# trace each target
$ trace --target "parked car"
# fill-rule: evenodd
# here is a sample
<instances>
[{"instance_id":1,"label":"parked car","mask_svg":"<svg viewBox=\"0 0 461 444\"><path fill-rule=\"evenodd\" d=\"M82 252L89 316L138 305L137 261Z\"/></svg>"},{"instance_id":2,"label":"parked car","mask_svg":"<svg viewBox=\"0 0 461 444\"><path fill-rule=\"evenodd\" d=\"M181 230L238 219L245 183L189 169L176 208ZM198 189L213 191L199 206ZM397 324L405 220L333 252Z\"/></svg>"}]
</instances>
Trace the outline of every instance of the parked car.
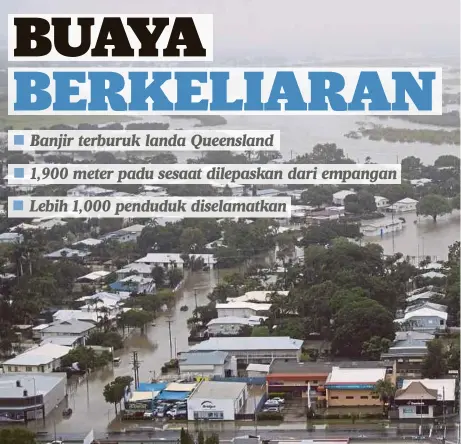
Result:
<instances>
[{"instance_id":1,"label":"parked car","mask_svg":"<svg viewBox=\"0 0 461 444\"><path fill-rule=\"evenodd\" d=\"M278 401L270 399L265 402L264 406L278 406L280 403Z\"/></svg>"},{"instance_id":2,"label":"parked car","mask_svg":"<svg viewBox=\"0 0 461 444\"><path fill-rule=\"evenodd\" d=\"M262 412L275 412L279 413L280 411L279 407L272 406L274 407L267 407L262 410Z\"/></svg>"},{"instance_id":3,"label":"parked car","mask_svg":"<svg viewBox=\"0 0 461 444\"><path fill-rule=\"evenodd\" d=\"M279 397L275 397L270 399L273 401L275 401L279 403L279 404L283 404L285 403L285 399Z\"/></svg>"},{"instance_id":4,"label":"parked car","mask_svg":"<svg viewBox=\"0 0 461 444\"><path fill-rule=\"evenodd\" d=\"M155 414L153 411L147 411L149 412L144 412L143 417L145 419L150 419L154 418Z\"/></svg>"},{"instance_id":5,"label":"parked car","mask_svg":"<svg viewBox=\"0 0 461 444\"><path fill-rule=\"evenodd\" d=\"M175 408L167 412L167 416L171 418L172 419L177 419L182 416L182 417L187 416L187 409L177 409Z\"/></svg>"},{"instance_id":6,"label":"parked car","mask_svg":"<svg viewBox=\"0 0 461 444\"><path fill-rule=\"evenodd\" d=\"M157 417L161 418L165 416L165 415L168 410L168 406L164 405L161 405L157 407Z\"/></svg>"}]
</instances>

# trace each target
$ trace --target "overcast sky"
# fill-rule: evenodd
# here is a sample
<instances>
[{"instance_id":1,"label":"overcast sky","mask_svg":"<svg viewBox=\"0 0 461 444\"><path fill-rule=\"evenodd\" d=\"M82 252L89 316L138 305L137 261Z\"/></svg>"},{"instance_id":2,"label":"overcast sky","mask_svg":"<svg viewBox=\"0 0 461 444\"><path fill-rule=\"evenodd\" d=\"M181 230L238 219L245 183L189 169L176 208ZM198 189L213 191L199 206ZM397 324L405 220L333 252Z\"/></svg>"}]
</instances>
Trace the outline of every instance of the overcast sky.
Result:
<instances>
[{"instance_id":1,"label":"overcast sky","mask_svg":"<svg viewBox=\"0 0 461 444\"><path fill-rule=\"evenodd\" d=\"M0 15L5 18L7 13L139 13L213 13L215 30L214 46L216 54L251 56L284 55L295 58L297 54L336 57L374 54L378 56L411 54L432 55L460 55L460 0L243 0L130 0L126 1L110 0L2 0L0 7ZM6 17L3 25L0 29L6 30Z\"/></svg>"}]
</instances>

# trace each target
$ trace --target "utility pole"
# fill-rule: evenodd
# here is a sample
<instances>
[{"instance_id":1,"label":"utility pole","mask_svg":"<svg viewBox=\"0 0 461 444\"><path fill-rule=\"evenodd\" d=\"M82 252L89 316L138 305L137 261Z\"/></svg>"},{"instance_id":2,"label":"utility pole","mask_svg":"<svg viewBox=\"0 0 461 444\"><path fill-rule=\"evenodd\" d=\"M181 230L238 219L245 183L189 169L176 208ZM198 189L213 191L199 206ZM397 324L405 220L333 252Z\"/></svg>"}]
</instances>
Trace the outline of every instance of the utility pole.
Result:
<instances>
[{"instance_id":1,"label":"utility pole","mask_svg":"<svg viewBox=\"0 0 461 444\"><path fill-rule=\"evenodd\" d=\"M139 371L140 363L138 359L138 352L133 350L132 355L132 367L134 378L134 382L135 388L136 390L139 386Z\"/></svg>"},{"instance_id":2,"label":"utility pole","mask_svg":"<svg viewBox=\"0 0 461 444\"><path fill-rule=\"evenodd\" d=\"M170 354L170 360L173 359L173 347L172 342L171 327L171 323L174 322L170 319L169 318L166 322L168 323L169 335Z\"/></svg>"},{"instance_id":3,"label":"utility pole","mask_svg":"<svg viewBox=\"0 0 461 444\"><path fill-rule=\"evenodd\" d=\"M198 307L197 298L197 289L194 289L194 292L195 306L196 311Z\"/></svg>"},{"instance_id":4,"label":"utility pole","mask_svg":"<svg viewBox=\"0 0 461 444\"><path fill-rule=\"evenodd\" d=\"M445 444L446 438L446 421L445 402L445 388L443 385L443 392L442 403L443 413L442 411L443 417L443 432L442 430L443 435L442 440L442 444Z\"/></svg>"}]
</instances>

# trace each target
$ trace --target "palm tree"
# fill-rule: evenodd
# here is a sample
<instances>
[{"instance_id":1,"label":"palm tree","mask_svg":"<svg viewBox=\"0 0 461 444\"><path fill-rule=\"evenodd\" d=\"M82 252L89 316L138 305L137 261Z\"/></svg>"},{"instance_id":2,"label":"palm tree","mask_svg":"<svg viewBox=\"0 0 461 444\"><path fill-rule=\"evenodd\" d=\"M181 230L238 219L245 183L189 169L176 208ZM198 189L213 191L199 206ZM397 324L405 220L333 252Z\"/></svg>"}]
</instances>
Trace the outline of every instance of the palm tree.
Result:
<instances>
[{"instance_id":1,"label":"palm tree","mask_svg":"<svg viewBox=\"0 0 461 444\"><path fill-rule=\"evenodd\" d=\"M380 397L383 407L383 415L387 414L386 413L386 405L389 405L395 397L396 390L396 386L390 381L385 379L381 379L376 382L375 388L372 393Z\"/></svg>"}]
</instances>

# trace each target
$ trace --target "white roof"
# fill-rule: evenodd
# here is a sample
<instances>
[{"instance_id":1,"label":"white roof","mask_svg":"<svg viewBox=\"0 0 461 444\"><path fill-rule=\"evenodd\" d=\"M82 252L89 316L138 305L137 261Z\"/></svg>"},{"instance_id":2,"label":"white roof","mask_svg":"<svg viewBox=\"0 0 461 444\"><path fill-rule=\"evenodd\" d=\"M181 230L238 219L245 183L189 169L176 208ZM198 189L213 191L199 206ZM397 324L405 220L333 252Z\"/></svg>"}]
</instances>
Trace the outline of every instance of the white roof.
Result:
<instances>
[{"instance_id":1,"label":"white roof","mask_svg":"<svg viewBox=\"0 0 461 444\"><path fill-rule=\"evenodd\" d=\"M75 245L80 245L93 246L101 244L103 241L99 239L90 238L86 238L86 239L81 240L74 243L71 245L77 246Z\"/></svg>"},{"instance_id":2,"label":"white roof","mask_svg":"<svg viewBox=\"0 0 461 444\"><path fill-rule=\"evenodd\" d=\"M441 264L436 262L432 262L422 267L417 267L423 270L439 270L444 268L443 264Z\"/></svg>"},{"instance_id":3,"label":"white roof","mask_svg":"<svg viewBox=\"0 0 461 444\"><path fill-rule=\"evenodd\" d=\"M227 317L219 317L211 320L207 325L208 326L224 324L237 324L248 325L250 324L250 320L249 318L237 317L233 316L229 316Z\"/></svg>"},{"instance_id":4,"label":"white roof","mask_svg":"<svg viewBox=\"0 0 461 444\"><path fill-rule=\"evenodd\" d=\"M37 347L31 349L3 363L3 365L34 366L47 364L68 354L71 349L72 348L68 347L50 343Z\"/></svg>"},{"instance_id":5,"label":"white roof","mask_svg":"<svg viewBox=\"0 0 461 444\"><path fill-rule=\"evenodd\" d=\"M170 254L162 253L149 253L144 257L137 260L136 263L143 263L154 264L161 263L159 264L174 262L178 264L183 264L184 262L179 253L168 253ZM194 257L197 259L202 258L205 264L215 264L217 261L213 254L190 254L189 257Z\"/></svg>"},{"instance_id":6,"label":"white roof","mask_svg":"<svg viewBox=\"0 0 461 444\"><path fill-rule=\"evenodd\" d=\"M385 378L386 372L386 368L349 368L333 367L328 380L328 383L374 383L379 380Z\"/></svg>"},{"instance_id":7,"label":"white roof","mask_svg":"<svg viewBox=\"0 0 461 444\"><path fill-rule=\"evenodd\" d=\"M133 391L135 392L131 392L131 396L129 400L131 402L150 400L154 399L160 392L159 391L155 392L149 391Z\"/></svg>"},{"instance_id":8,"label":"white roof","mask_svg":"<svg viewBox=\"0 0 461 444\"><path fill-rule=\"evenodd\" d=\"M412 302L420 300L429 299L430 299L437 296L443 296L443 294L431 291L427 291L421 293L415 294L406 298L406 301L411 303Z\"/></svg>"},{"instance_id":9,"label":"white roof","mask_svg":"<svg viewBox=\"0 0 461 444\"><path fill-rule=\"evenodd\" d=\"M418 201L414 199L410 198L405 198L396 202L396 204L405 204L418 203Z\"/></svg>"},{"instance_id":10,"label":"white roof","mask_svg":"<svg viewBox=\"0 0 461 444\"><path fill-rule=\"evenodd\" d=\"M129 273L139 273L143 274L152 272L152 266L145 263L132 263L127 265L121 269L117 270L116 273L124 274Z\"/></svg>"},{"instance_id":11,"label":"white roof","mask_svg":"<svg viewBox=\"0 0 461 444\"><path fill-rule=\"evenodd\" d=\"M377 202L385 200L387 201L388 199L382 196L374 196L375 202Z\"/></svg>"},{"instance_id":12,"label":"white roof","mask_svg":"<svg viewBox=\"0 0 461 444\"><path fill-rule=\"evenodd\" d=\"M437 272L431 271L420 275L420 277L429 279L438 278L445 278L446 276L445 274Z\"/></svg>"},{"instance_id":13,"label":"white roof","mask_svg":"<svg viewBox=\"0 0 461 444\"><path fill-rule=\"evenodd\" d=\"M189 392L193 390L194 390L197 385L197 383L192 383L188 384L182 383L175 383L173 382L168 385L165 389L166 391L181 392Z\"/></svg>"},{"instance_id":14,"label":"white roof","mask_svg":"<svg viewBox=\"0 0 461 444\"><path fill-rule=\"evenodd\" d=\"M226 303L216 304L216 308L217 310L224 309L250 309L256 311L269 311L270 309L272 304L267 304L247 302L228 302L230 303Z\"/></svg>"},{"instance_id":15,"label":"white roof","mask_svg":"<svg viewBox=\"0 0 461 444\"><path fill-rule=\"evenodd\" d=\"M438 400L443 400L444 396L446 401L455 401L456 379L421 379L403 380L402 388L405 389L413 382L419 382L424 385L428 389L437 390L437 396Z\"/></svg>"},{"instance_id":16,"label":"white roof","mask_svg":"<svg viewBox=\"0 0 461 444\"><path fill-rule=\"evenodd\" d=\"M96 322L98 321L98 317L97 313L79 310L60 310L53 314L53 319L60 321L70 320L74 319L79 320L87 320L91 321Z\"/></svg>"},{"instance_id":17,"label":"white roof","mask_svg":"<svg viewBox=\"0 0 461 444\"><path fill-rule=\"evenodd\" d=\"M287 291L276 291L278 292L270 291L248 291L244 295L234 298L228 298L227 301L230 302L244 302L253 301L264 302L268 301L271 294L276 293L283 296L287 296L289 292Z\"/></svg>"},{"instance_id":18,"label":"white roof","mask_svg":"<svg viewBox=\"0 0 461 444\"><path fill-rule=\"evenodd\" d=\"M269 365L251 363L247 366L246 370L247 372L251 371L258 372L269 373L270 369L270 365Z\"/></svg>"},{"instance_id":19,"label":"white roof","mask_svg":"<svg viewBox=\"0 0 461 444\"><path fill-rule=\"evenodd\" d=\"M429 308L423 307L424 308L417 309L406 313L404 317L395 321L400 322L404 322L413 318L418 317L437 317L442 319L447 320L448 314L445 312L440 311Z\"/></svg>"},{"instance_id":20,"label":"white roof","mask_svg":"<svg viewBox=\"0 0 461 444\"><path fill-rule=\"evenodd\" d=\"M236 399L246 388L247 384L242 382L206 381L202 381L195 391L191 396L190 399L204 399L208 400L221 399Z\"/></svg>"},{"instance_id":21,"label":"white roof","mask_svg":"<svg viewBox=\"0 0 461 444\"><path fill-rule=\"evenodd\" d=\"M350 195L355 194L356 194L356 192L349 190L342 190L333 194L333 198L336 199L343 199Z\"/></svg>"},{"instance_id":22,"label":"white roof","mask_svg":"<svg viewBox=\"0 0 461 444\"><path fill-rule=\"evenodd\" d=\"M96 280L101 279L111 274L109 271L104 271L100 270L102 271L95 271L81 277L77 278L77 282L79 280L89 279L87 280Z\"/></svg>"},{"instance_id":23,"label":"white roof","mask_svg":"<svg viewBox=\"0 0 461 444\"><path fill-rule=\"evenodd\" d=\"M300 350L304 340L293 339L289 337L273 337L218 337L212 338L190 347L190 351L203 351L210 350L231 351L262 350Z\"/></svg>"}]
</instances>

